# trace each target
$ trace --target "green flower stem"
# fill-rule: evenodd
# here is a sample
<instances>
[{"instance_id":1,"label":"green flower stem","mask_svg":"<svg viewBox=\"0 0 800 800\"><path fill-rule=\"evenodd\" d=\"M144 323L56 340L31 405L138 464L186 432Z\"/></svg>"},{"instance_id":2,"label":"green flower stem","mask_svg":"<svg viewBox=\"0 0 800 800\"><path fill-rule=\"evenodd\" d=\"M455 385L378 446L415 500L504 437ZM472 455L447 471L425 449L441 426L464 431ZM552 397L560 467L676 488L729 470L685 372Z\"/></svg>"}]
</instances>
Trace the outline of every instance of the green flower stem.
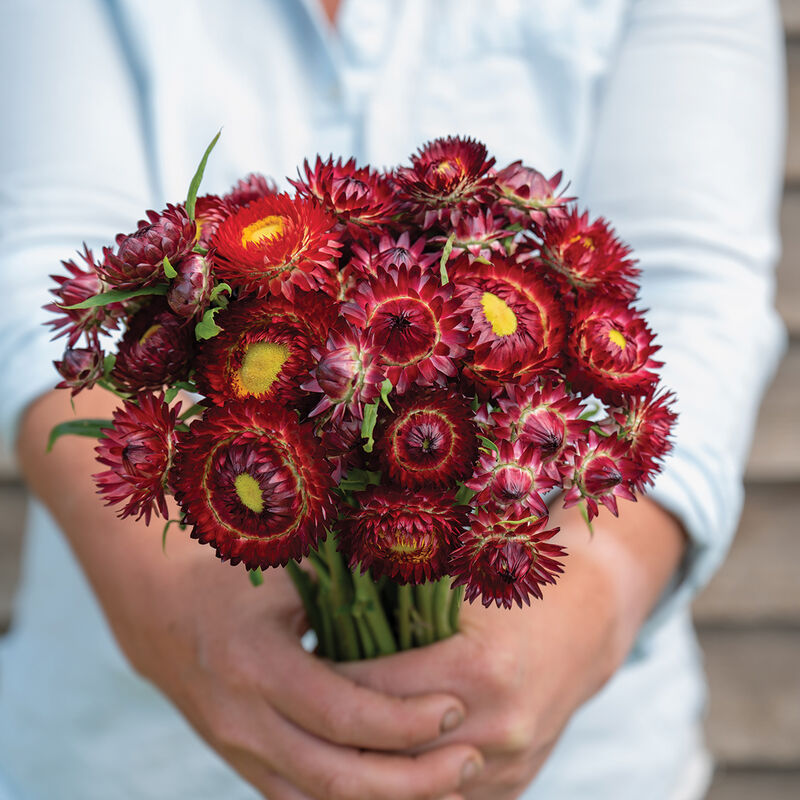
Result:
<instances>
[{"instance_id":1,"label":"green flower stem","mask_svg":"<svg viewBox=\"0 0 800 800\"><path fill-rule=\"evenodd\" d=\"M319 633L323 626L322 619L322 608L319 601L319 591L309 575L299 567L295 561L290 560L287 565L287 571L296 588L301 599L311 628L317 633L319 643L320 655L327 655L328 649L333 642L324 642Z\"/></svg>"},{"instance_id":2,"label":"green flower stem","mask_svg":"<svg viewBox=\"0 0 800 800\"><path fill-rule=\"evenodd\" d=\"M419 645L427 645L432 644L435 640L435 633L433 607L433 595L434 585L430 580L415 586L416 607L422 622L419 628L417 637Z\"/></svg>"},{"instance_id":3,"label":"green flower stem","mask_svg":"<svg viewBox=\"0 0 800 800\"><path fill-rule=\"evenodd\" d=\"M462 585L451 590L450 607L449 615L450 617L450 627L453 634L459 632L459 622L460 612L464 599L465 587Z\"/></svg>"},{"instance_id":4,"label":"green flower stem","mask_svg":"<svg viewBox=\"0 0 800 800\"><path fill-rule=\"evenodd\" d=\"M398 641L399 649L402 651L408 650L412 648L411 614L413 599L413 590L411 584L398 585L398 597L396 613L397 617Z\"/></svg>"},{"instance_id":5,"label":"green flower stem","mask_svg":"<svg viewBox=\"0 0 800 800\"><path fill-rule=\"evenodd\" d=\"M433 592L433 610L435 638L438 642L449 637L455 632L451 629L450 620L451 594L451 579L448 575L434 583Z\"/></svg>"},{"instance_id":6,"label":"green flower stem","mask_svg":"<svg viewBox=\"0 0 800 800\"><path fill-rule=\"evenodd\" d=\"M379 655L389 655L397 652L397 643L388 621L375 583L369 573L362 573L357 569L352 572L356 602L364 611L364 619L372 636Z\"/></svg>"},{"instance_id":7,"label":"green flower stem","mask_svg":"<svg viewBox=\"0 0 800 800\"><path fill-rule=\"evenodd\" d=\"M338 661L338 654L333 622L330 596L327 591L321 591L318 595L318 607L320 622L320 627L316 629L319 645L319 655L334 661Z\"/></svg>"},{"instance_id":8,"label":"green flower stem","mask_svg":"<svg viewBox=\"0 0 800 800\"><path fill-rule=\"evenodd\" d=\"M343 661L358 660L361 656L357 631L351 614L352 594L352 586L349 573L346 569L340 554L337 550L333 534L329 532L325 540L322 544L322 548L330 573L330 601L332 605L333 620L338 648L338 654Z\"/></svg>"},{"instance_id":9,"label":"green flower stem","mask_svg":"<svg viewBox=\"0 0 800 800\"><path fill-rule=\"evenodd\" d=\"M371 633L366 619L366 615L362 610L358 610L354 613L353 618L358 634L361 647L361 653L362 657L367 659L374 658L378 652L376 644Z\"/></svg>"}]
</instances>

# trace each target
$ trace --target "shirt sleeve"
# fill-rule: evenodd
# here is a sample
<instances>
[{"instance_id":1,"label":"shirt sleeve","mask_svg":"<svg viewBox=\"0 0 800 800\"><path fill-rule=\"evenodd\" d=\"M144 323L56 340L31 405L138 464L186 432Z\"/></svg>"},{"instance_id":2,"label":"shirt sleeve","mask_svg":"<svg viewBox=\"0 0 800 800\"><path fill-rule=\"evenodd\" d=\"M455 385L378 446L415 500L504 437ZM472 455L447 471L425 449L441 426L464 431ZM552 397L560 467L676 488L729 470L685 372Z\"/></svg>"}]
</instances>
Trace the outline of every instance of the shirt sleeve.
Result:
<instances>
[{"instance_id":1,"label":"shirt sleeve","mask_svg":"<svg viewBox=\"0 0 800 800\"><path fill-rule=\"evenodd\" d=\"M133 230L153 196L142 121L142 91L115 24L112 5L98 0L75 0L66 4L43 0L4 0L0 30L0 102L5 120L0 129L0 277L3 300L0 322L0 443L11 449L22 409L59 380L51 362L63 353L65 339L50 342L51 332L43 324L51 315L40 308L49 301L50 274L64 271L59 261L72 257L84 241L97 248L112 241L116 232Z\"/></svg>"},{"instance_id":2,"label":"shirt sleeve","mask_svg":"<svg viewBox=\"0 0 800 800\"><path fill-rule=\"evenodd\" d=\"M641 304L661 346L663 384L676 392L679 420L674 436L674 450L650 495L682 522L690 540L685 564L643 632L643 636L707 582L724 557L735 532L743 500L743 475L761 396L782 352L785 334L774 307L774 268L779 251L778 216L784 160L784 47L782 29L775 3L764 0L633 0L614 66L601 95L594 144L580 191L593 213L606 216L634 249L643 270Z\"/></svg>"}]
</instances>

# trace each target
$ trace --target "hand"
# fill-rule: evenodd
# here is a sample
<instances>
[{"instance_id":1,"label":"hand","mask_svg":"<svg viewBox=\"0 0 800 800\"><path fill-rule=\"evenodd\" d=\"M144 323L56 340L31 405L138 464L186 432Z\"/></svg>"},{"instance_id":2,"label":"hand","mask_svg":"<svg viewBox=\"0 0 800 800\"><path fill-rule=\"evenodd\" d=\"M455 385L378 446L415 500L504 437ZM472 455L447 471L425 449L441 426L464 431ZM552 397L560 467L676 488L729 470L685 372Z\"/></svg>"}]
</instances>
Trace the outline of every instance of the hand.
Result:
<instances>
[{"instance_id":1,"label":"hand","mask_svg":"<svg viewBox=\"0 0 800 800\"><path fill-rule=\"evenodd\" d=\"M89 473L96 471L90 439L61 439L50 456L43 453L49 427L71 415L65 392L41 399L25 416L20 444L20 461L33 489L44 500L62 526L95 591L121 647L134 668L166 694L201 735L238 772L272 800L370 800L406 800L452 796L462 781L462 773L482 763L475 747L457 741L433 748L444 730L464 720L465 706L451 694L425 692L406 698L361 687L302 649L303 613L294 588L283 571L269 571L262 586L254 590L242 569L220 564L209 547L199 545L174 527L167 538L167 558L161 553L159 527L119 519L96 497ZM115 401L95 392L77 396L78 416L108 418Z\"/></svg>"},{"instance_id":2,"label":"hand","mask_svg":"<svg viewBox=\"0 0 800 800\"><path fill-rule=\"evenodd\" d=\"M647 499L635 504L624 504L620 520L603 513L594 523L595 534L592 539L576 509L554 512L550 520L563 528L557 540L568 547L564 573L555 587L545 588L543 601L532 601L532 608L507 610L466 604L462 609L460 634L434 645L374 661L339 665L341 673L372 689L407 695L440 690L462 698L468 709L466 723L441 741L446 742L469 742L481 748L486 766L479 776L461 791L468 800L510 800L519 796L535 777L574 711L601 688L623 661L638 631L680 560L684 543L682 531L673 518Z\"/></svg>"}]
</instances>

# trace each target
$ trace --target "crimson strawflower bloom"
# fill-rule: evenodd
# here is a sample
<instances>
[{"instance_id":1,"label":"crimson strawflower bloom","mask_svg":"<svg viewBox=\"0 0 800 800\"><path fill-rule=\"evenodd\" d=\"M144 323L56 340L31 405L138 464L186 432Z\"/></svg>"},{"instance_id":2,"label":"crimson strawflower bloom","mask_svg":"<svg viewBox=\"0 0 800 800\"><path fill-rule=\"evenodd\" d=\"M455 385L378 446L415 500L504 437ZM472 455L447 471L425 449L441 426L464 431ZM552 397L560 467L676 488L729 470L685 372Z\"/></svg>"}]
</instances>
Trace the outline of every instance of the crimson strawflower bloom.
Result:
<instances>
[{"instance_id":1,"label":"crimson strawflower bloom","mask_svg":"<svg viewBox=\"0 0 800 800\"><path fill-rule=\"evenodd\" d=\"M491 264L471 263L462 257L450 273L457 286L456 296L461 300L468 319L470 338L468 347L472 354L470 370L475 377L476 388L501 381L540 374L558 365L566 332L566 317L560 299L549 285L533 271L500 256L492 255Z\"/></svg>"},{"instance_id":2,"label":"crimson strawflower bloom","mask_svg":"<svg viewBox=\"0 0 800 800\"><path fill-rule=\"evenodd\" d=\"M433 252L424 252L429 243L425 236L421 236L412 243L410 233L406 230L396 237L383 233L376 243L354 244L352 248L352 256L347 266L359 279L377 275L381 272L392 267L411 267L418 265L424 269L438 262L440 254Z\"/></svg>"},{"instance_id":3,"label":"crimson strawflower bloom","mask_svg":"<svg viewBox=\"0 0 800 800\"><path fill-rule=\"evenodd\" d=\"M621 409L612 412L612 416L619 426L619 438L628 445L630 458L636 464L637 472L633 485L639 491L644 491L645 487L653 482L653 478L660 469L660 464L673 447L669 439L672 428L678 417L672 407L676 398L672 392L660 393L653 391L642 397L635 397L627 400Z\"/></svg>"},{"instance_id":4,"label":"crimson strawflower bloom","mask_svg":"<svg viewBox=\"0 0 800 800\"><path fill-rule=\"evenodd\" d=\"M598 503L605 505L614 515L618 516L617 497L633 501L637 500L631 488L638 475L637 466L630 457L629 447L615 435L600 436L593 429L587 439L579 444L572 477L572 485L564 497L564 507L569 508L584 499L590 522L599 512Z\"/></svg>"},{"instance_id":5,"label":"crimson strawflower bloom","mask_svg":"<svg viewBox=\"0 0 800 800\"><path fill-rule=\"evenodd\" d=\"M448 137L434 140L421 147L417 154L411 156L411 167L398 167L394 176L397 186L413 207L423 213L423 227L427 228L440 219L449 215L449 210L466 204L489 200L491 196L492 179L488 174L494 163L494 158L489 158L485 145L471 138Z\"/></svg>"},{"instance_id":6,"label":"crimson strawflower bloom","mask_svg":"<svg viewBox=\"0 0 800 800\"><path fill-rule=\"evenodd\" d=\"M270 298L233 302L215 317L223 332L199 345L196 363L196 380L199 390L216 404L223 405L229 400L251 397L288 406L300 399L305 394L301 386L314 362L310 348L320 345L316 298L308 297L305 303L290 304L281 298Z\"/></svg>"},{"instance_id":7,"label":"crimson strawflower bloom","mask_svg":"<svg viewBox=\"0 0 800 800\"><path fill-rule=\"evenodd\" d=\"M342 304L342 314L358 327L368 332L382 355L382 367L398 393L402 394L415 383L422 386L442 385L457 373L456 360L465 353L463 346L466 340L459 302L454 299L451 285L441 286L436 275L417 267L390 269L358 285L352 300Z\"/></svg>"},{"instance_id":8,"label":"crimson strawflower bloom","mask_svg":"<svg viewBox=\"0 0 800 800\"><path fill-rule=\"evenodd\" d=\"M137 312L130 320L128 328L120 342L115 365L111 375L114 381L123 389L130 392L158 389L165 385L186 379L191 367L195 341L193 326L188 321L173 314L163 299L159 298Z\"/></svg>"},{"instance_id":9,"label":"crimson strawflower bloom","mask_svg":"<svg viewBox=\"0 0 800 800\"><path fill-rule=\"evenodd\" d=\"M135 289L165 281L163 264L165 256L174 265L195 246L196 234L196 224L189 217L184 207L169 204L160 214L151 210L147 212L147 220L139 221L137 231L127 236L121 234L116 237L116 248L103 248L104 259L96 266L100 277L112 287L120 289Z\"/></svg>"},{"instance_id":10,"label":"crimson strawflower bloom","mask_svg":"<svg viewBox=\"0 0 800 800\"><path fill-rule=\"evenodd\" d=\"M323 291L335 296L337 292L336 265L341 245L339 234L334 231L335 218L317 204L315 200L291 197L285 194L261 197L238 209L220 224L212 241L216 277L248 293L254 293L261 297L281 294L291 301L297 291Z\"/></svg>"},{"instance_id":11,"label":"crimson strawflower bloom","mask_svg":"<svg viewBox=\"0 0 800 800\"><path fill-rule=\"evenodd\" d=\"M215 195L205 195L197 198L195 209L195 222L197 230L197 245L207 250L219 226L234 210L237 206L232 202Z\"/></svg>"},{"instance_id":12,"label":"crimson strawflower bloom","mask_svg":"<svg viewBox=\"0 0 800 800\"><path fill-rule=\"evenodd\" d=\"M468 402L452 390L419 390L392 401L393 411L384 410L384 422L377 435L375 448L380 462L392 481L404 487L413 489L449 487L470 475L477 456L476 426Z\"/></svg>"},{"instance_id":13,"label":"crimson strawflower bloom","mask_svg":"<svg viewBox=\"0 0 800 800\"><path fill-rule=\"evenodd\" d=\"M354 570L360 564L362 572L370 569L374 578L386 576L399 583L419 583L440 578L445 574L449 557L465 521L466 507L455 505L452 494L420 489L412 491L376 486L358 495L359 509L347 509L344 519L340 523L339 545Z\"/></svg>"},{"instance_id":14,"label":"crimson strawflower bloom","mask_svg":"<svg viewBox=\"0 0 800 800\"><path fill-rule=\"evenodd\" d=\"M588 212L579 215L577 209L573 208L563 216L548 219L541 227L541 260L565 293L573 289L579 292L614 295L631 301L639 290L635 281L640 272L631 258L631 249L617 238L608 223L601 217L590 223Z\"/></svg>"},{"instance_id":15,"label":"crimson strawflower bloom","mask_svg":"<svg viewBox=\"0 0 800 800\"><path fill-rule=\"evenodd\" d=\"M578 302L567 344L569 358L566 370L567 377L576 389L587 395L594 394L606 403L619 404L623 397L646 394L659 380L654 370L662 365L651 357L660 347L652 343L654 337L640 312L630 308L622 301L607 297L585 297Z\"/></svg>"},{"instance_id":16,"label":"crimson strawflower bloom","mask_svg":"<svg viewBox=\"0 0 800 800\"><path fill-rule=\"evenodd\" d=\"M524 166L521 161L515 161L495 174L495 188L499 196L499 202L512 223L524 223L529 220L539 226L549 218L557 219L565 214L564 206L575 198L555 194L562 179L561 171L548 180L540 171Z\"/></svg>"},{"instance_id":17,"label":"crimson strawflower bloom","mask_svg":"<svg viewBox=\"0 0 800 800\"><path fill-rule=\"evenodd\" d=\"M176 462L175 495L193 529L191 536L214 547L219 558L234 565L243 562L248 569L285 565L291 559L301 559L325 533L325 527L334 517L333 483L328 464L318 442L308 427L300 424L294 412L252 400L228 403L224 408L210 408L201 419L193 422L189 433L181 437L179 454Z\"/></svg>"},{"instance_id":18,"label":"crimson strawflower bloom","mask_svg":"<svg viewBox=\"0 0 800 800\"><path fill-rule=\"evenodd\" d=\"M552 478L543 469L539 452L535 447L526 445L522 439L514 442L502 440L496 443L496 449L484 448L472 477L465 485L477 493L474 502L477 506L490 503L515 515L548 517L547 507L540 493L555 487L561 482Z\"/></svg>"},{"instance_id":19,"label":"crimson strawflower bloom","mask_svg":"<svg viewBox=\"0 0 800 800\"><path fill-rule=\"evenodd\" d=\"M140 393L134 401L127 401L112 413L113 427L105 430L96 448L97 461L110 468L94 475L98 490L106 499L106 505L125 504L117 514L121 519L136 514L137 520L143 518L148 525L152 514L167 519L169 515L165 495L177 444L176 427L181 404L177 403L171 409L164 400L164 394Z\"/></svg>"},{"instance_id":20,"label":"crimson strawflower bloom","mask_svg":"<svg viewBox=\"0 0 800 800\"><path fill-rule=\"evenodd\" d=\"M53 328L53 340L67 335L67 347L72 349L84 333L90 341L97 346L99 332L108 332L117 328L119 319L125 315L124 305L117 303L83 309L70 309L64 307L78 304L102 292L104 288L97 271L98 266L90 249L84 245L84 252L78 254L86 266L86 270L71 260L61 262L68 272L68 276L55 274L50 276L58 285L49 291L56 297L56 302L45 305L44 309L60 316L51 320L46 323Z\"/></svg>"},{"instance_id":21,"label":"crimson strawflower bloom","mask_svg":"<svg viewBox=\"0 0 800 800\"><path fill-rule=\"evenodd\" d=\"M297 189L299 196L315 197L324 208L334 214L340 222L348 225L351 235L359 236L359 228L387 224L399 210L399 203L388 178L369 167L358 168L353 157L343 164L341 158L334 162L331 155L325 162L318 156L312 169L308 161L304 162L305 180L298 170L300 180L289 182Z\"/></svg>"},{"instance_id":22,"label":"crimson strawflower bloom","mask_svg":"<svg viewBox=\"0 0 800 800\"><path fill-rule=\"evenodd\" d=\"M236 208L247 206L254 201L266 197L273 197L279 194L277 185L270 179L259 173L251 173L244 178L239 180L231 190L221 199Z\"/></svg>"},{"instance_id":23,"label":"crimson strawflower bloom","mask_svg":"<svg viewBox=\"0 0 800 800\"><path fill-rule=\"evenodd\" d=\"M557 559L567 554L563 548L548 541L558 532L559 528L544 530L547 518L519 523L502 517L492 510L481 509L471 520L471 528L462 535L460 546L452 554L449 570L454 579L453 586L465 586L465 599L471 603L480 596L483 605L487 607L494 603L499 607L510 608L514 605L530 605L530 596L541 599L543 586L555 583L557 575L563 573L563 564Z\"/></svg>"}]
</instances>

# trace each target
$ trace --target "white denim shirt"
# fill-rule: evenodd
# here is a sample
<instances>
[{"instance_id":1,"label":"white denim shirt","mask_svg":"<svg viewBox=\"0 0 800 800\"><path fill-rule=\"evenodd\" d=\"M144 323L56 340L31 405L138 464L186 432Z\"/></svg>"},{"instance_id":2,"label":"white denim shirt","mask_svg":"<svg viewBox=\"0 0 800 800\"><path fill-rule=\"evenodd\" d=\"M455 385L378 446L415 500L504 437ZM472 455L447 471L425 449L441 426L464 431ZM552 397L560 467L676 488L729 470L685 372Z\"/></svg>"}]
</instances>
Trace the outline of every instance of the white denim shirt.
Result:
<instances>
[{"instance_id":1,"label":"white denim shirt","mask_svg":"<svg viewBox=\"0 0 800 800\"><path fill-rule=\"evenodd\" d=\"M518 158L548 175L562 169L585 208L608 217L633 247L643 269L642 303L662 346L663 380L679 397L675 451L651 494L683 522L691 542L684 570L649 621L629 661L604 690L575 714L547 765L524 796L529 800L640 800L678 797L701 747L695 734L705 699L687 603L719 565L733 536L742 503L742 476L759 400L780 353L784 333L773 308L774 266L778 253L777 208L782 180L784 133L783 42L775 2L758 0L344 0L334 31L315 0L50 0L4 0L0 14L0 277L4 299L0 321L0 420L9 447L23 408L57 381L51 363L63 349L42 325L50 273L84 241L96 248L133 229L145 210L182 198L203 148L221 125L224 132L208 166L203 190L221 192L251 169L283 179L315 153L351 156L376 165L396 165L428 139L452 133L483 139L502 165ZM5 800L162 800L170 798L245 800L257 795L201 742L165 699L130 671L66 542L40 505L32 505L14 627L0 645L0 799Z\"/></svg>"}]
</instances>

